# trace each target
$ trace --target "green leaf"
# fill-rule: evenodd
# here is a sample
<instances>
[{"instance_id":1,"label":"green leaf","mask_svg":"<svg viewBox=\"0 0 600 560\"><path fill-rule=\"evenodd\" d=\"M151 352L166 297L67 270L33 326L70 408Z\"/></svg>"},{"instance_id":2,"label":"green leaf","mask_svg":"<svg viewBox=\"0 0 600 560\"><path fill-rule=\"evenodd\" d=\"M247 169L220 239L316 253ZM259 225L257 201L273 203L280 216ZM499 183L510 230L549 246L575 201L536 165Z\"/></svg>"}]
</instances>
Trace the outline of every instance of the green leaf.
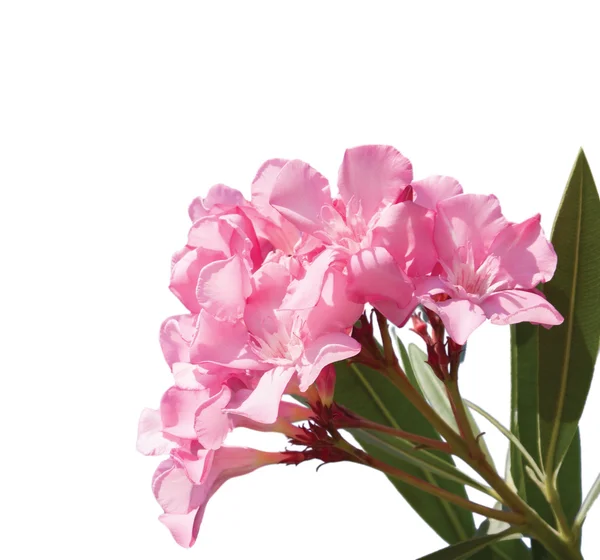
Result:
<instances>
[{"instance_id":1,"label":"green leaf","mask_svg":"<svg viewBox=\"0 0 600 560\"><path fill-rule=\"evenodd\" d=\"M427 357L425 353L414 344L409 344L408 353L414 374L422 392L430 404L436 411L457 433L459 432L448 396L444 384L435 374L430 366L426 363ZM493 459L485 442L483 436L478 439L481 448L491 465L494 465ZM470 411L467 409L467 416L473 432L476 436L481 433L477 424Z\"/></svg>"},{"instance_id":2,"label":"green leaf","mask_svg":"<svg viewBox=\"0 0 600 560\"><path fill-rule=\"evenodd\" d=\"M388 434L368 431L361 429L349 429L353 436L377 447L383 451L403 462L418 466L432 474L470 486L487 494L486 487L470 477L452 464L429 451L421 448L410 442Z\"/></svg>"},{"instance_id":3,"label":"green leaf","mask_svg":"<svg viewBox=\"0 0 600 560\"><path fill-rule=\"evenodd\" d=\"M393 338L396 342L403 367L407 377L413 386L422 394L420 387L417 380L407 351L405 346L399 337L395 332Z\"/></svg>"},{"instance_id":4,"label":"green leaf","mask_svg":"<svg viewBox=\"0 0 600 560\"><path fill-rule=\"evenodd\" d=\"M358 414L373 421L427 437L439 439L438 435L428 422L390 381L377 372L363 365L349 364L345 361L336 363L336 378L335 401ZM391 482L413 508L432 528L441 538L450 543L462 541L474 533L475 526L470 512L390 477ZM357 442L371 455L401 469L410 474L432 483L463 497L467 497L464 485L435 475L424 469L395 457L357 434ZM430 451L449 464L454 465L452 458L442 453Z\"/></svg>"},{"instance_id":5,"label":"green leaf","mask_svg":"<svg viewBox=\"0 0 600 560\"><path fill-rule=\"evenodd\" d=\"M587 397L599 348L600 338L600 225L600 200L585 154L580 151L565 190L553 228L552 241L558 257L558 266L554 278L543 287L547 298L564 317L564 323L548 330L540 329L539 335L539 372L544 381L538 388L540 443L543 462L546 472L553 473L557 471L575 435Z\"/></svg>"},{"instance_id":6,"label":"green leaf","mask_svg":"<svg viewBox=\"0 0 600 560\"><path fill-rule=\"evenodd\" d=\"M486 550L490 559L495 560L531 560L531 551L522 540L522 535L515 534L502 540L491 543ZM475 536L496 535L509 530L510 526L506 523L497 520L487 519L478 527ZM497 501L495 508L501 510L503 506Z\"/></svg>"},{"instance_id":7,"label":"green leaf","mask_svg":"<svg viewBox=\"0 0 600 560\"><path fill-rule=\"evenodd\" d=\"M568 183L555 223L552 240L558 255L558 266L555 276L545 287L544 292L548 299L565 317L564 324L547 330L525 322L511 326L512 398L511 403L511 429L531 455L548 471L549 476L556 474L558 491L567 519L572 522L581 502L581 463L578 424L587 396L598 351L600 336L600 316L597 312L600 296L600 201L584 153L580 152ZM519 493L547 522L554 523L550 508L540 490L526 477L523 461L514 445L511 445L511 473ZM550 557L540 544L532 541L533 556L537 560Z\"/></svg>"},{"instance_id":8,"label":"green leaf","mask_svg":"<svg viewBox=\"0 0 600 560\"><path fill-rule=\"evenodd\" d=\"M573 524L582 502L581 461L580 435L578 430L577 430L558 472L557 487L563 509L569 523Z\"/></svg>"},{"instance_id":9,"label":"green leaf","mask_svg":"<svg viewBox=\"0 0 600 560\"><path fill-rule=\"evenodd\" d=\"M481 551L490 545L495 542L500 541L510 535L515 530L509 529L500 533L475 538L455 544L418 559L421 560L461 560L472 557L476 552Z\"/></svg>"},{"instance_id":10,"label":"green leaf","mask_svg":"<svg viewBox=\"0 0 600 560\"><path fill-rule=\"evenodd\" d=\"M539 337L540 327L527 323L520 323L511 327L511 393L511 431L521 442L523 446L539 465L540 459L538 409ZM511 474L519 495L543 517L547 522L553 522L553 516L549 506L541 491L530 478L526 475L525 468L526 463L517 447L511 442Z\"/></svg>"}]
</instances>

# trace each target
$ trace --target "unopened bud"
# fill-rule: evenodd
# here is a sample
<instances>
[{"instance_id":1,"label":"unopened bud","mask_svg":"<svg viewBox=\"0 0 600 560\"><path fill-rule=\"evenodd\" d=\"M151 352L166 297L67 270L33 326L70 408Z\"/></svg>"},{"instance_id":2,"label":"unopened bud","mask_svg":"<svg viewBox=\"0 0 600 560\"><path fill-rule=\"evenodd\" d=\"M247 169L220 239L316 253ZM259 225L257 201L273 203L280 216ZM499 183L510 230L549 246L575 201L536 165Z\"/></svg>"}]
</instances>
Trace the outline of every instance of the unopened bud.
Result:
<instances>
[{"instance_id":1,"label":"unopened bud","mask_svg":"<svg viewBox=\"0 0 600 560\"><path fill-rule=\"evenodd\" d=\"M326 407L330 407L333 402L336 377L335 366L332 364L325 367L320 373L315 383L316 387L321 403Z\"/></svg>"}]
</instances>

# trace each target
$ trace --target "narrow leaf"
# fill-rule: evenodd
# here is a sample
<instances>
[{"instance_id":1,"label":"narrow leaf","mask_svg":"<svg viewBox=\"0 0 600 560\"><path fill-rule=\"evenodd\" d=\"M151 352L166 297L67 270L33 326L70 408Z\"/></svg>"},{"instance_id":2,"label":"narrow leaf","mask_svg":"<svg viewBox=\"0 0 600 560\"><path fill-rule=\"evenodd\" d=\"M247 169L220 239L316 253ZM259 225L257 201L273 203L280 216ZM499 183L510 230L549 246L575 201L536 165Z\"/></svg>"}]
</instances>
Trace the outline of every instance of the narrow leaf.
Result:
<instances>
[{"instance_id":1,"label":"narrow leaf","mask_svg":"<svg viewBox=\"0 0 600 560\"><path fill-rule=\"evenodd\" d=\"M502 540L516 531L513 529L509 529L501 533L474 538L460 543L455 544L423 557L418 560L461 560L472 557L475 553L484 549L493 543Z\"/></svg>"},{"instance_id":2,"label":"narrow leaf","mask_svg":"<svg viewBox=\"0 0 600 560\"><path fill-rule=\"evenodd\" d=\"M407 350L405 346L399 337L395 332L395 337L392 339L396 341L398 352L399 352L402 364L407 377L413 386L422 394L421 390L415 375Z\"/></svg>"},{"instance_id":3,"label":"narrow leaf","mask_svg":"<svg viewBox=\"0 0 600 560\"><path fill-rule=\"evenodd\" d=\"M456 482L470 486L482 492L487 493L487 488L447 461L442 459L437 455L426 450L417 448L414 444L396 437L383 433L374 433L360 429L353 429L348 431L350 431L355 438L363 440L366 443L374 445L390 455L409 464L417 466L431 473Z\"/></svg>"},{"instance_id":4,"label":"narrow leaf","mask_svg":"<svg viewBox=\"0 0 600 560\"><path fill-rule=\"evenodd\" d=\"M564 317L564 324L547 330L542 328L539 333L539 371L544 380L538 389L541 451L545 470L553 474L559 467L575 435L588 393L598 352L600 339L600 225L600 200L585 154L580 151L565 190L553 229L552 242L558 256L558 265L554 277L544 288L545 295Z\"/></svg>"},{"instance_id":5,"label":"narrow leaf","mask_svg":"<svg viewBox=\"0 0 600 560\"><path fill-rule=\"evenodd\" d=\"M502 540L491 543L488 549L490 558L494 560L531 560L531 551L524 543L522 539L522 535L516 533ZM481 537L489 535L495 535L507 531L511 527L507 524L498 520L486 519L478 528L475 534L476 537ZM494 507L501 510L502 506L498 501Z\"/></svg>"},{"instance_id":6,"label":"narrow leaf","mask_svg":"<svg viewBox=\"0 0 600 560\"><path fill-rule=\"evenodd\" d=\"M439 439L439 436L427 421L392 383L377 372L363 365L340 362L335 365L337 373L335 395L335 400L360 415L373 421L427 437ZM432 528L442 538L450 543L462 541L472 535L475 530L472 513L390 477L391 482L413 508ZM435 475L415 465L411 465L394 457L357 435L357 440L368 453L415 476L448 490L462 497L467 497L464 485ZM453 458L440 453L439 458L454 466Z\"/></svg>"}]
</instances>

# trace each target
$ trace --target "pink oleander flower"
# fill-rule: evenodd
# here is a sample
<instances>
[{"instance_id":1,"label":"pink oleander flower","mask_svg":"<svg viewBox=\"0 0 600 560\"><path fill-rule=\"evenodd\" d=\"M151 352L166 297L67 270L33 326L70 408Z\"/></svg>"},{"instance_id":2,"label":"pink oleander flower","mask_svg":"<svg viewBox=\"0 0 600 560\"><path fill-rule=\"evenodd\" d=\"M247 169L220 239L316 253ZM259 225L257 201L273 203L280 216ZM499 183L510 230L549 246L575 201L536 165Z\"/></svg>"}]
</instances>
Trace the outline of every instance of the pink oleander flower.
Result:
<instances>
[{"instance_id":1,"label":"pink oleander flower","mask_svg":"<svg viewBox=\"0 0 600 560\"><path fill-rule=\"evenodd\" d=\"M246 448L223 447L215 452L210 466L202 482L191 480L184 466L172 458L163 461L155 472L152 486L154 494L165 513L158 518L170 531L177 543L187 549L195 543L208 501L221 486L229 479L249 473L261 467L285 461L287 452L272 453Z\"/></svg>"},{"instance_id":2,"label":"pink oleander flower","mask_svg":"<svg viewBox=\"0 0 600 560\"><path fill-rule=\"evenodd\" d=\"M557 264L556 253L541 229L539 214L519 224L509 222L503 217L497 197L471 194L462 194L438 202L434 231L434 241L441 268L439 275L425 279L421 284L419 301L440 316L451 338L458 344L464 344L471 333L488 318L494 324L504 325L527 321L548 327L562 323L563 318L535 287L553 276Z\"/></svg>"},{"instance_id":3,"label":"pink oleander flower","mask_svg":"<svg viewBox=\"0 0 600 560\"><path fill-rule=\"evenodd\" d=\"M239 299L238 303L243 312L243 318L232 322L219 320L204 310L195 316L175 316L166 321L161 328L161 343L165 357L172 369L177 387L165 394L167 405L175 398L185 398L194 420L186 423L188 434L193 433L203 447L214 449L220 447L230 430L245 417L246 421L267 424L276 422L282 396L288 388L296 392L304 392L314 383L322 369L329 364L356 355L361 347L348 333L362 311L362 306L346 299L346 275L336 267L326 268L321 286L314 284L310 264L307 270L293 268L303 277L295 278L287 265L277 262L267 262L249 278L249 297ZM212 309L218 311L232 302L225 285L221 293L213 293ZM227 281L232 284L239 283L244 272L238 269ZM291 309L288 303L294 299L300 309ZM305 289L307 282L314 290Z\"/></svg>"},{"instance_id":4,"label":"pink oleander flower","mask_svg":"<svg viewBox=\"0 0 600 560\"><path fill-rule=\"evenodd\" d=\"M297 160L286 162L273 182L269 202L284 216L302 232L321 241L326 251L316 259L321 259L320 271L324 273L327 267L324 263L341 262L348 268L348 292L354 301L361 303L371 303L399 325L404 323L416 305L413 280L429 274L437 261L433 245L433 212L430 208L439 200L463 191L454 179L446 177L433 177L412 183L412 166L408 159L391 146L361 146L346 151L338 177L339 197L332 198L327 180L317 171L305 163ZM320 282L320 277L315 276L315 282ZM410 200L414 193L416 202Z\"/></svg>"}]
</instances>

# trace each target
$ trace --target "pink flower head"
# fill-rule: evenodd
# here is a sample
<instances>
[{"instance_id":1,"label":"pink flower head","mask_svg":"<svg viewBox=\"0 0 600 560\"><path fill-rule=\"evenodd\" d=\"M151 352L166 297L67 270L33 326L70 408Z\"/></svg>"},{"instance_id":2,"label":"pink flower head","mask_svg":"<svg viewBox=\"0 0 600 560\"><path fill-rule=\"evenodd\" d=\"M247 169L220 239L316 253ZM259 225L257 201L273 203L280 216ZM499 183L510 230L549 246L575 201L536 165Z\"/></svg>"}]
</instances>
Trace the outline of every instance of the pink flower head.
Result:
<instances>
[{"instance_id":1,"label":"pink flower head","mask_svg":"<svg viewBox=\"0 0 600 560\"><path fill-rule=\"evenodd\" d=\"M471 194L462 194L440 201L437 206L434 234L434 241L442 271L439 277L432 277L422 282L420 300L423 305L437 313L442 319L451 338L459 344L464 344L471 333L488 318L492 323L503 325L526 321L547 326L560 324L564 319L535 288L539 283L548 281L554 273L556 266L556 254L541 230L539 214L519 224L509 222L503 217L497 197Z\"/></svg>"},{"instance_id":2,"label":"pink flower head","mask_svg":"<svg viewBox=\"0 0 600 560\"><path fill-rule=\"evenodd\" d=\"M195 542L208 501L221 486L229 479L249 473L263 466L280 463L285 459L285 453L269 453L247 448L223 447L215 452L210 467L202 481L191 479L184 466L172 458L162 462L155 473L152 486L154 494L164 513L159 519L167 527L178 544L186 548L192 547Z\"/></svg>"},{"instance_id":3,"label":"pink flower head","mask_svg":"<svg viewBox=\"0 0 600 560\"><path fill-rule=\"evenodd\" d=\"M432 243L433 215L427 208L404 199L412 179L412 167L409 161L392 146L358 146L346 151L338 177L339 197L332 199L327 180L317 171L307 164L297 160L288 162L281 170L271 191L270 202L275 208L301 231L321 241L329 253L328 260L342 262L348 271L348 293L353 300L360 303L369 302L404 321L417 303L413 297L414 288L411 277L428 274L436 261Z\"/></svg>"},{"instance_id":4,"label":"pink flower head","mask_svg":"<svg viewBox=\"0 0 600 560\"><path fill-rule=\"evenodd\" d=\"M353 323L362 311L362 307L345 299L346 276L339 270L332 268L326 271L322 285L314 286L309 268L303 279L293 279L284 265L268 262L252 277L252 293L247 301L243 327L245 331L240 330L235 355L221 345L212 347L209 352L214 361L228 368L244 367L252 370L256 384L241 402L226 409L227 413L243 416L253 421L268 424L275 422L280 401L289 384L297 385L299 391L304 392L315 380L324 367L334 362L356 355L361 346L347 334ZM254 358L255 363L244 362L240 364L240 356L247 357L250 361ZM312 286L316 294L305 288L306 282ZM293 299L299 308L294 308L289 304ZM296 294L302 294L303 298L298 299Z\"/></svg>"}]
</instances>

